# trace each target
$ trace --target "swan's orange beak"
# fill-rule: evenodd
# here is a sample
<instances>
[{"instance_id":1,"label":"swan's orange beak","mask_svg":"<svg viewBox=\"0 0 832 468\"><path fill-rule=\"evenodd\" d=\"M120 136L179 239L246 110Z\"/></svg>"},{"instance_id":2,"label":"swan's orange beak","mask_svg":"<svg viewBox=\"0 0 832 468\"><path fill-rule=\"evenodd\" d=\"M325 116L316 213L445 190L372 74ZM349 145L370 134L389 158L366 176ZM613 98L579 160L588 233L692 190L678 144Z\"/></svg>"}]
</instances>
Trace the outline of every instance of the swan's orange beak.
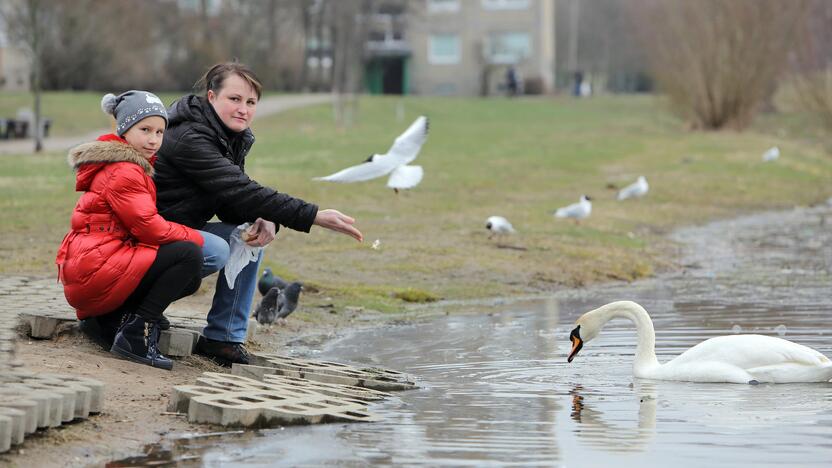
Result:
<instances>
[{"instance_id":1,"label":"swan's orange beak","mask_svg":"<svg viewBox=\"0 0 832 468\"><path fill-rule=\"evenodd\" d=\"M568 356L567 360L570 364L574 358L582 348L583 344L583 341L580 336L580 324L570 333L570 339L572 343L572 348Z\"/></svg>"}]
</instances>

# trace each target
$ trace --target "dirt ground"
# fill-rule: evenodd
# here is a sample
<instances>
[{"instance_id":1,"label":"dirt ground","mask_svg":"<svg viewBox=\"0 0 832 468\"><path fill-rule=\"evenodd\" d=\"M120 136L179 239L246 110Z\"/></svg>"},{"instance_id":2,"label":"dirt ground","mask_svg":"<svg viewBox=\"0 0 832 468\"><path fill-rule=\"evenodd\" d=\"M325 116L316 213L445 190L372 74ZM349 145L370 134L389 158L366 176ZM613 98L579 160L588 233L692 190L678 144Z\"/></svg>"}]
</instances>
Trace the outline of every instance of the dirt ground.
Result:
<instances>
[{"instance_id":1,"label":"dirt ground","mask_svg":"<svg viewBox=\"0 0 832 468\"><path fill-rule=\"evenodd\" d=\"M67 373L94 378L106 383L104 410L88 419L28 435L23 444L0 456L0 466L22 467L73 466L102 466L111 461L143 454L147 445L191 434L229 430L224 428L190 424L184 416L167 413L167 406L172 386L193 384L198 375L206 371L220 372L228 370L196 355L175 361L173 371L166 371L121 359L107 352L74 329L49 340L33 340L22 335L18 341L17 355L24 364L24 369L36 372ZM248 345L250 351L291 351L299 348L313 349L323 341L350 329L385 322L381 317L362 317L361 311L353 310L333 313L325 308L317 307L305 314L306 320L288 320L285 324L259 328L257 335Z\"/></svg>"}]
</instances>

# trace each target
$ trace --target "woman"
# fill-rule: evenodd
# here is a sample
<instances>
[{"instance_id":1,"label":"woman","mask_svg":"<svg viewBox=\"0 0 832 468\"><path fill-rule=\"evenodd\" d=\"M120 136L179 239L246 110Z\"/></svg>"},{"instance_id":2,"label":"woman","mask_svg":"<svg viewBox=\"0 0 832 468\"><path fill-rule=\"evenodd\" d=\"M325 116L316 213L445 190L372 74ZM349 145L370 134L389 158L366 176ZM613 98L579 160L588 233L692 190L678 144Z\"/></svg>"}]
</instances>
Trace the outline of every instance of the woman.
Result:
<instances>
[{"instance_id":1,"label":"woman","mask_svg":"<svg viewBox=\"0 0 832 468\"><path fill-rule=\"evenodd\" d=\"M158 189L157 205L163 218L203 231L205 236L203 277L221 269L226 263L229 253L229 237L237 225L253 221L253 233L257 236L247 242L253 246L265 246L273 240L279 225L307 233L315 225L351 236L360 242L364 236L353 226L354 219L333 209L321 210L315 205L259 184L245 173L245 158L255 140L250 128L261 95L262 85L254 73L244 65L234 61L214 65L197 84L203 91L203 95L188 95L175 102L169 110L169 125L156 167L155 179ZM235 363L248 363L248 354L244 346L249 314L256 285L261 256L256 262L249 263L237 276L234 285L228 285L223 274L218 275L216 290L203 334L196 351L227 367ZM207 222L216 215L221 222Z\"/></svg>"}]
</instances>

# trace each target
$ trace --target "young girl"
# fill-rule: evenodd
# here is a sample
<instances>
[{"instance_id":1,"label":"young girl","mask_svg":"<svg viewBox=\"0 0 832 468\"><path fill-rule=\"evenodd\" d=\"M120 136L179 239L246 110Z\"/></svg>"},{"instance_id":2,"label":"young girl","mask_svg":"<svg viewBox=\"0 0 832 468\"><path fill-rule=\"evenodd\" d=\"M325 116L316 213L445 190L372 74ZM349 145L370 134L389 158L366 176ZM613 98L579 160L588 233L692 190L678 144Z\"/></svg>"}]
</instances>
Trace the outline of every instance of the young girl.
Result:
<instances>
[{"instance_id":1,"label":"young girl","mask_svg":"<svg viewBox=\"0 0 832 468\"><path fill-rule=\"evenodd\" d=\"M76 190L83 192L71 216L71 228L60 247L56 260L67 301L74 307L86 333L93 331L99 340L111 344L110 352L157 368L172 369L172 362L158 351L159 322L169 304L196 291L200 284L203 238L198 231L162 218L156 208L156 189L152 179L155 154L161 144L168 121L164 105L155 95L144 91L129 91L117 96L108 93L102 100L102 109L116 119L116 133L101 136L94 142L83 144L71 150L68 157L70 166L76 171Z\"/></svg>"}]
</instances>

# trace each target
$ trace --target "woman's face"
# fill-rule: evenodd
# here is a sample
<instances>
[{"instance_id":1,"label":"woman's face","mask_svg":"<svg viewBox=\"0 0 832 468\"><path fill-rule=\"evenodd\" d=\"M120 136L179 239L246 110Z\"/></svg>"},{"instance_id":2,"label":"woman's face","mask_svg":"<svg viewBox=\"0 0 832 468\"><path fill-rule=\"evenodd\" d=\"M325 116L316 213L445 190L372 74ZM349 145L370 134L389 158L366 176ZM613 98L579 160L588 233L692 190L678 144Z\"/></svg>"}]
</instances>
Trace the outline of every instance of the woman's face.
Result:
<instances>
[{"instance_id":1,"label":"woman's face","mask_svg":"<svg viewBox=\"0 0 832 468\"><path fill-rule=\"evenodd\" d=\"M143 119L134 125L124 133L122 137L133 147L137 150L144 156L149 159L157 152L162 142L165 129L165 121L162 117L156 116L151 116Z\"/></svg>"},{"instance_id":2,"label":"woman's face","mask_svg":"<svg viewBox=\"0 0 832 468\"><path fill-rule=\"evenodd\" d=\"M236 74L230 74L224 81L220 90L216 94L212 89L207 92L208 99L217 114L225 125L234 132L242 132L249 127L254 117L258 98L254 89L243 78Z\"/></svg>"}]
</instances>

